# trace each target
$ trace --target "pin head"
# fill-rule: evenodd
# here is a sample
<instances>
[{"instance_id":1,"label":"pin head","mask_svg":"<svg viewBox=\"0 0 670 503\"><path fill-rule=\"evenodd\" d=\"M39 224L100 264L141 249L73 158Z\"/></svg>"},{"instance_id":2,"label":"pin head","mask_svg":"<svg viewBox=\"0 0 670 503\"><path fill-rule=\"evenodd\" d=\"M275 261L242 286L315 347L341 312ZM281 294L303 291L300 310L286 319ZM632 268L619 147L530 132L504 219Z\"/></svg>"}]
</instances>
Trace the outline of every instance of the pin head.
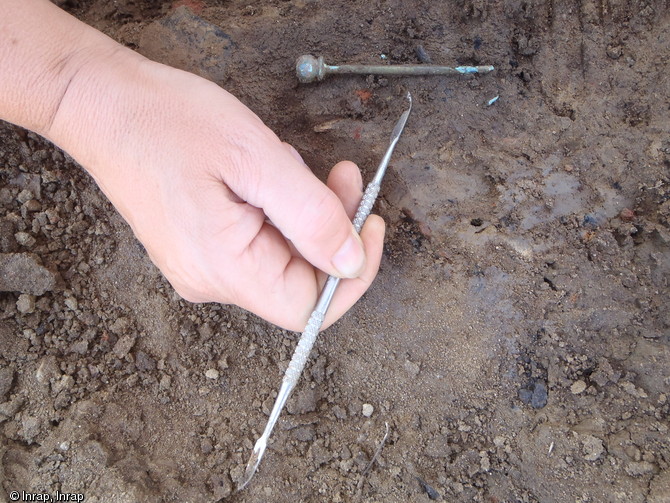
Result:
<instances>
[{"instance_id":1,"label":"pin head","mask_svg":"<svg viewBox=\"0 0 670 503\"><path fill-rule=\"evenodd\" d=\"M296 73L298 80L302 83L309 83L318 80L322 80L325 75L324 61L322 57L317 58L311 55L303 55L298 58L296 62Z\"/></svg>"}]
</instances>

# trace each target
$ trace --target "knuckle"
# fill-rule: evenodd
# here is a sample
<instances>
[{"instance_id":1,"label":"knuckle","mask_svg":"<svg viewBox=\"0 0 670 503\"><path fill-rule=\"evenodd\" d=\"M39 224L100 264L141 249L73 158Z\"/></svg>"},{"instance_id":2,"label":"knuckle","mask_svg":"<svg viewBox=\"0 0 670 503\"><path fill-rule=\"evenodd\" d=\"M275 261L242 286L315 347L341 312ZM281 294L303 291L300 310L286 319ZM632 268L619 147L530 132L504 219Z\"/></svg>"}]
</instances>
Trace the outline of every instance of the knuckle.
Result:
<instances>
[{"instance_id":1,"label":"knuckle","mask_svg":"<svg viewBox=\"0 0 670 503\"><path fill-rule=\"evenodd\" d=\"M225 163L221 163L225 170L223 176L225 183L231 187L238 195L242 195L245 200L258 200L262 181L262 170L267 168L268 161L265 157L263 150L273 143L280 141L263 124L256 121L236 121L235 129L226 131L223 137L228 144L225 150L227 158Z\"/></svg>"}]
</instances>

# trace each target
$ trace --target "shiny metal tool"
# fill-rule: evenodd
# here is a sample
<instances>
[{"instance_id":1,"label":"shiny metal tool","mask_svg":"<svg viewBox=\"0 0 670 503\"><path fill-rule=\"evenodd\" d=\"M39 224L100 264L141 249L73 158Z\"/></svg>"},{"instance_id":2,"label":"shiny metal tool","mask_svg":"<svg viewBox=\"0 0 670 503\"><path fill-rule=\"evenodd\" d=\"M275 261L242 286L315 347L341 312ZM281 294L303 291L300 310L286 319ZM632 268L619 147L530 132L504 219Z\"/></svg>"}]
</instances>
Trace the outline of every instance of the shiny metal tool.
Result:
<instances>
[{"instance_id":1,"label":"shiny metal tool","mask_svg":"<svg viewBox=\"0 0 670 503\"><path fill-rule=\"evenodd\" d=\"M458 66L454 67L430 65L330 65L325 63L323 57L317 57L310 55L303 55L296 60L296 73L298 80L302 83L309 83L317 80L320 81L330 74L394 75L398 76L417 75L459 75L477 73L488 73L494 70L493 66L488 65L480 66Z\"/></svg>"},{"instance_id":2,"label":"shiny metal tool","mask_svg":"<svg viewBox=\"0 0 670 503\"><path fill-rule=\"evenodd\" d=\"M310 317L289 364L263 434L256 442L253 451L246 468L243 480L239 486L238 490L243 489L249 483L256 471L266 449L268 440L287 400L298 382L322 324L340 279L333 276L329 276L319 297L315 308ZM381 183L384 176L392 154L406 123L410 113L412 105L411 94L407 93L409 104L408 110L404 111L395 126L392 133L389 146L378 167L373 179L367 186L353 221L354 228L359 234L370 212L379 192Z\"/></svg>"}]
</instances>

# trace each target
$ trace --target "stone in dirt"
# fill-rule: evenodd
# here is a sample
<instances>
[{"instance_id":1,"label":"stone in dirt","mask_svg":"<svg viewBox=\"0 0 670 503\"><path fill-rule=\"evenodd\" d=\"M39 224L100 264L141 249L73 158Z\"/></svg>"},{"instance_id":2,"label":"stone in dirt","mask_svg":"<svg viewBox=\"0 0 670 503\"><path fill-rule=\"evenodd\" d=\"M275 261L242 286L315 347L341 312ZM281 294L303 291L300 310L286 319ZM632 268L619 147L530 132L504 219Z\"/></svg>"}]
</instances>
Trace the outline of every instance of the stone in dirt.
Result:
<instances>
[{"instance_id":1,"label":"stone in dirt","mask_svg":"<svg viewBox=\"0 0 670 503\"><path fill-rule=\"evenodd\" d=\"M23 314L29 314L35 312L35 298L33 295L25 294L21 294L18 299L16 303L17 310Z\"/></svg>"},{"instance_id":2,"label":"stone in dirt","mask_svg":"<svg viewBox=\"0 0 670 503\"><path fill-rule=\"evenodd\" d=\"M211 368L212 369L208 369L205 373L206 378L215 380L219 378L220 375L218 370Z\"/></svg>"},{"instance_id":3,"label":"stone in dirt","mask_svg":"<svg viewBox=\"0 0 670 503\"><path fill-rule=\"evenodd\" d=\"M46 268L42 265L38 256L30 253L0 253L0 291L6 292L13 291L38 296L55 289L58 282L58 274Z\"/></svg>"},{"instance_id":4,"label":"stone in dirt","mask_svg":"<svg viewBox=\"0 0 670 503\"><path fill-rule=\"evenodd\" d=\"M599 459L605 451L602 440L598 438L591 435L586 435L582 441L583 446L584 458L588 461L595 461Z\"/></svg>"},{"instance_id":5,"label":"stone in dirt","mask_svg":"<svg viewBox=\"0 0 670 503\"><path fill-rule=\"evenodd\" d=\"M36 239L27 232L22 232L22 231L14 234L15 239L18 244L27 248L33 247L36 243Z\"/></svg>"},{"instance_id":6,"label":"stone in dirt","mask_svg":"<svg viewBox=\"0 0 670 503\"><path fill-rule=\"evenodd\" d=\"M518 395L522 402L530 405L534 408L538 409L542 408L547 404L548 396L547 388L545 382L541 380L537 380L528 387L520 389Z\"/></svg>"},{"instance_id":7,"label":"stone in dirt","mask_svg":"<svg viewBox=\"0 0 670 503\"><path fill-rule=\"evenodd\" d=\"M579 394L586 390L587 387L586 383L582 380L578 380L574 382L573 382L570 389L573 394Z\"/></svg>"},{"instance_id":8,"label":"stone in dirt","mask_svg":"<svg viewBox=\"0 0 670 503\"><path fill-rule=\"evenodd\" d=\"M135 343L135 337L130 335L125 335L118 340L113 349L113 353L120 359L124 358L130 351Z\"/></svg>"},{"instance_id":9,"label":"stone in dirt","mask_svg":"<svg viewBox=\"0 0 670 503\"><path fill-rule=\"evenodd\" d=\"M417 476L416 478L422 488L426 493L431 500L439 500L440 498L440 494L430 485L424 480L421 478Z\"/></svg>"},{"instance_id":10,"label":"stone in dirt","mask_svg":"<svg viewBox=\"0 0 670 503\"><path fill-rule=\"evenodd\" d=\"M30 195L29 199L33 197L37 199L41 199L41 177L39 174L31 173L20 173L9 180L9 184L21 188L22 192L27 191ZM24 203L25 201L19 201Z\"/></svg>"}]
</instances>

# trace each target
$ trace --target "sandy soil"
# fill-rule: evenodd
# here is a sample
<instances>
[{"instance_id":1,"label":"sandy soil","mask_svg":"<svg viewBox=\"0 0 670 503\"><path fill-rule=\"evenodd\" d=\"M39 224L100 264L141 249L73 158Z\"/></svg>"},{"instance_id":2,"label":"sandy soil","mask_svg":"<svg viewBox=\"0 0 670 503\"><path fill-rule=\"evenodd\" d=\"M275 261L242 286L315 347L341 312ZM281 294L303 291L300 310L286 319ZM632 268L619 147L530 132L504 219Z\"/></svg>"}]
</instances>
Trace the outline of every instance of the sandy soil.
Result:
<instances>
[{"instance_id":1,"label":"sandy soil","mask_svg":"<svg viewBox=\"0 0 670 503\"><path fill-rule=\"evenodd\" d=\"M141 0L68 0L60 3L77 17L152 58L202 74L234 93L302 154L321 178L338 159L357 161L367 181L379 161L408 89L415 96L414 111L396 152L377 209L389 226L381 272L369 292L343 319L320 336L307 371L278 426L257 476L244 492L233 490L262 427L298 337L231 306L189 304L179 299L89 177L64 154L39 137L5 123L0 128L0 501L14 491L84 493L87 502L229 501L234 502L595 502L658 503L670 501L670 310L670 145L669 12L667 0L527 1L287 1L189 0L190 13L168 2ZM302 53L318 54L333 62L494 64L496 73L482 77L436 78L337 77L312 85L297 85L292 62ZM388 423L390 434L376 463L365 473Z\"/></svg>"}]
</instances>

